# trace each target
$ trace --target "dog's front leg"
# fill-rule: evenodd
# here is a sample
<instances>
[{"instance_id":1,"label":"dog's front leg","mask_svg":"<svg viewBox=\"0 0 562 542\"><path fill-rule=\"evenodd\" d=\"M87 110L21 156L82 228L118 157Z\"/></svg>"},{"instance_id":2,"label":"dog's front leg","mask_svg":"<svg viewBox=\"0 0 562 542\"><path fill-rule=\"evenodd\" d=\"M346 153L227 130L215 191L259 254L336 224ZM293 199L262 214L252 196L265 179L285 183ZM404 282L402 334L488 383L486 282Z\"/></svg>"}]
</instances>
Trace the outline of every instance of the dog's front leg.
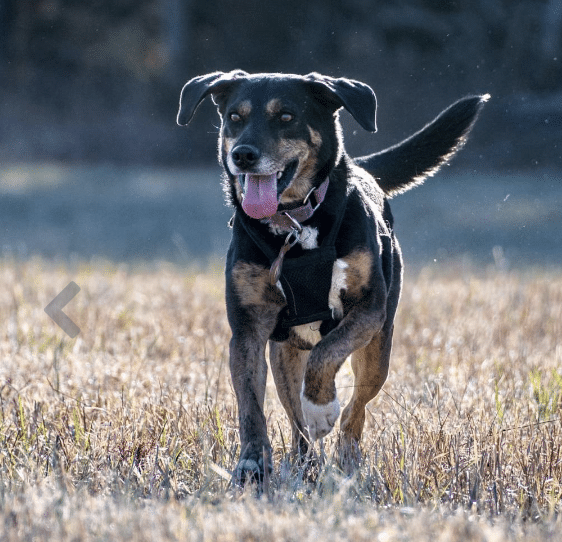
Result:
<instances>
[{"instance_id":1,"label":"dog's front leg","mask_svg":"<svg viewBox=\"0 0 562 542\"><path fill-rule=\"evenodd\" d=\"M266 421L263 411L267 372L267 367L265 359L265 344L253 337L241 334L234 334L230 343L230 366L232 381L237 400L239 421L241 448L240 458L235 471L235 478L241 482L251 476L261 479L266 469L270 472L272 468L271 453L271 448L267 435Z\"/></svg>"},{"instance_id":2,"label":"dog's front leg","mask_svg":"<svg viewBox=\"0 0 562 542\"><path fill-rule=\"evenodd\" d=\"M312 350L306 366L301 395L301 401L304 419L311 439L315 440L323 437L331 431L339 415L340 409L335 386L335 375L346 359L355 351L368 345L376 334L380 332L386 320L386 312L387 294L386 285L380 265L375 265L370 280L371 286L358 291L355 302L337 327L325 336Z\"/></svg>"},{"instance_id":3,"label":"dog's front leg","mask_svg":"<svg viewBox=\"0 0 562 542\"><path fill-rule=\"evenodd\" d=\"M311 352L307 365L301 393L301 401L303 414L311 440L315 440L326 436L333 428L340 412L340 407L335 385L335 377L339 369L346 359L356 350L367 346L371 341L375 333L379 332L384 322L384 311L380 314L367 313L363 310L357 309L350 312L339 325L319 342Z\"/></svg>"},{"instance_id":4,"label":"dog's front leg","mask_svg":"<svg viewBox=\"0 0 562 542\"><path fill-rule=\"evenodd\" d=\"M265 346L276 324L278 314L285 301L281 291L269 283L269 270L260 265L239 261L227 272L227 312L232 334L230 345L230 370L238 407L241 448L239 461L234 472L235 481L242 482L251 477L261 480L265 472L272 472L271 446L267 434L266 420L263 412L267 372L267 365L265 359Z\"/></svg>"}]
</instances>

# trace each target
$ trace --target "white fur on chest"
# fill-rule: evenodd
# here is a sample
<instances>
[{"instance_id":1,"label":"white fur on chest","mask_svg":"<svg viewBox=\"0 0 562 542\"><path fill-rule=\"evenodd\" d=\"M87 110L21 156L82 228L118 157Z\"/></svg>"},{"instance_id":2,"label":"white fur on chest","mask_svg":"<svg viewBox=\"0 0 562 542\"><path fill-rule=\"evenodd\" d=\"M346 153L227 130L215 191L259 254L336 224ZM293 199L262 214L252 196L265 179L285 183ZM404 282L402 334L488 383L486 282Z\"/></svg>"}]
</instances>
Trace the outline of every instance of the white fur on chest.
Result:
<instances>
[{"instance_id":1,"label":"white fur on chest","mask_svg":"<svg viewBox=\"0 0 562 542\"><path fill-rule=\"evenodd\" d=\"M304 250L309 250L313 249L318 248L318 237L319 231L317 228L309 226L304 226L299 236L298 242ZM283 236L287 236L288 232L286 230L274 225L269 224L269 228L271 232L275 235Z\"/></svg>"},{"instance_id":2,"label":"white fur on chest","mask_svg":"<svg viewBox=\"0 0 562 542\"><path fill-rule=\"evenodd\" d=\"M319 230L316 228L305 226L302 230L299 241L303 249L308 250L318 248L318 241L317 241Z\"/></svg>"}]
</instances>

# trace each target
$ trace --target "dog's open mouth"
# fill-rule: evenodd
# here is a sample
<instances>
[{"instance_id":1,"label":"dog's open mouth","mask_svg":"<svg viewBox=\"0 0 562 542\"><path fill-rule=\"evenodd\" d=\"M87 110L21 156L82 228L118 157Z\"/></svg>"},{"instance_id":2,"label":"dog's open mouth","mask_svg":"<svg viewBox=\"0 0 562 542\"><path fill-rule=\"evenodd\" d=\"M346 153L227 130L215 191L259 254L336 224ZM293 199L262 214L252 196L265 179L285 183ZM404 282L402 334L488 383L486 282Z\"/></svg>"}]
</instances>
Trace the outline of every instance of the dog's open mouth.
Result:
<instances>
[{"instance_id":1,"label":"dog's open mouth","mask_svg":"<svg viewBox=\"0 0 562 542\"><path fill-rule=\"evenodd\" d=\"M274 215L277 211L280 196L290 182L294 174L298 161L293 161L283 171L279 171L268 175L263 175L246 173L239 176L239 180L244 192L242 207L246 214L252 218L259 219L270 217Z\"/></svg>"}]
</instances>

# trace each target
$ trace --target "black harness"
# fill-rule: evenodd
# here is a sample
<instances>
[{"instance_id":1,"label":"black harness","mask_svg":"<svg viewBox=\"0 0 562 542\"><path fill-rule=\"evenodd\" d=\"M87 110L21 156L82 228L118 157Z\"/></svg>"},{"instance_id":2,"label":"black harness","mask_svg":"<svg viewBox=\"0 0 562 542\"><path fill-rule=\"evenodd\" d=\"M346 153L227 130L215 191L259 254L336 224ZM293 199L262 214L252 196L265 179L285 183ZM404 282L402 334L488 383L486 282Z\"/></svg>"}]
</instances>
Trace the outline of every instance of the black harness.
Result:
<instances>
[{"instance_id":1,"label":"black harness","mask_svg":"<svg viewBox=\"0 0 562 542\"><path fill-rule=\"evenodd\" d=\"M244 213L236 212L234 220L240 222L246 232L270 263L272 276L276 265L281 269L272 281L279 280L285 296L287 304L279 314L276 328L270 338L277 341L287 340L291 327L318 321L322 321L320 331L323 335L335 327L339 321L334 319L332 310L329 306L329 293L331 288L333 267L337 257L335 244L343 218L345 207L345 197L342 197L343 202L336 206L337 210L330 231L323 239L319 247L311 249L303 249L301 256L291 257L289 249L299 240L299 233L296 228L290 232L279 254L268 244ZM284 212L290 216L290 210ZM290 241L293 234L295 239Z\"/></svg>"}]
</instances>

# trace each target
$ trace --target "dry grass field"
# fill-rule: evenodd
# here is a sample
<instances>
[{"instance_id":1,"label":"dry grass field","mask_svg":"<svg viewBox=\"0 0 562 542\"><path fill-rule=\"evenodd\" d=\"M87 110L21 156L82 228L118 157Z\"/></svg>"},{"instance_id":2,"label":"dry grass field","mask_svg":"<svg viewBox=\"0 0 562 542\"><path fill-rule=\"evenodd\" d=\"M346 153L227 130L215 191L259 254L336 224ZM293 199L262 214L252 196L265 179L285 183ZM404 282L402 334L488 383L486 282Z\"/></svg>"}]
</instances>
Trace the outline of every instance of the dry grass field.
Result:
<instances>
[{"instance_id":1,"label":"dry grass field","mask_svg":"<svg viewBox=\"0 0 562 542\"><path fill-rule=\"evenodd\" d=\"M25 263L3 260L0 269L0 540L116 541L310 541L562 541L562 272L553 270L515 271L477 270L450 263L447 269L428 267L407 275L396 327L391 373L383 391L369 406L363 443L364 463L352 477L345 477L335 463L333 435L315 449L322 462L314 482L306 479L286 458L291 431L270 378L265 410L274 450L275 469L260 496L251 488L241 490L231 487L228 474L238 455L236 409L228 372L228 329L224 309L221 267L203 272L162 265L138 269L101 262L68 268L36 259ZM42 310L72 279L82 290L64 310L82 330L76 339L69 339ZM353 382L347 362L337 379L343 404Z\"/></svg>"}]
</instances>

